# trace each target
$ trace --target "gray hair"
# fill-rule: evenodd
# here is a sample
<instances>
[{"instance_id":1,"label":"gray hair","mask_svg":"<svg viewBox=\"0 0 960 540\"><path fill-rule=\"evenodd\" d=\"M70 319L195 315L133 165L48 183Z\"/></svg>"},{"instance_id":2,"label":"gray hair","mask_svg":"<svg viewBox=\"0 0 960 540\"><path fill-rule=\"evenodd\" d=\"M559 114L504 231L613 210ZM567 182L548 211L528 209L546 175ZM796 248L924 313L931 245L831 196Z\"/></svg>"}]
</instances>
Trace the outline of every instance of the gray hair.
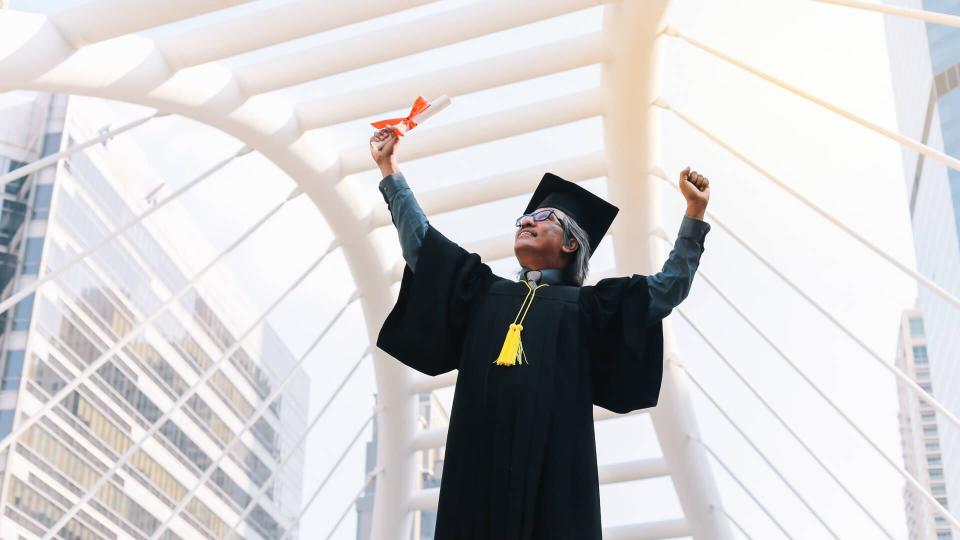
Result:
<instances>
[{"instance_id":1,"label":"gray hair","mask_svg":"<svg viewBox=\"0 0 960 540\"><path fill-rule=\"evenodd\" d=\"M573 253L563 273L565 282L572 283L578 286L582 286L589 272L590 247L588 235L585 230L581 227L568 215L563 221L564 236L563 241L564 245L568 245L571 239L576 239L579 248Z\"/></svg>"}]
</instances>

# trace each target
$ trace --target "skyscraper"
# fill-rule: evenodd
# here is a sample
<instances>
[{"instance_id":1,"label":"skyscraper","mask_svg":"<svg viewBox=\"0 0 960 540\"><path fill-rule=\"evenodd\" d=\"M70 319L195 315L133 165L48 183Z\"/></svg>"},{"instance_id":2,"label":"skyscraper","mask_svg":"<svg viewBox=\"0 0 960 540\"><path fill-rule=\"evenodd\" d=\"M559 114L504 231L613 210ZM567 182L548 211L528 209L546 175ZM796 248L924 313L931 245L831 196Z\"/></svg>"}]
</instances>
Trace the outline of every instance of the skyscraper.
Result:
<instances>
[{"instance_id":1,"label":"skyscraper","mask_svg":"<svg viewBox=\"0 0 960 540\"><path fill-rule=\"evenodd\" d=\"M927 24L905 17L886 17L886 28L897 113L898 129L902 134L953 156L960 156L960 28L945 25ZM935 160L921 156L915 151L904 148L903 157L906 191L909 201L918 270L955 296L960 296L960 174ZM933 395L955 414L960 414L960 334L960 309L921 285L917 302L923 317L929 363L930 385ZM940 438L946 499L956 505L960 497L960 431L942 418L936 418ZM888 4L956 15L960 15L960 0L888 0Z\"/></svg>"},{"instance_id":2,"label":"skyscraper","mask_svg":"<svg viewBox=\"0 0 960 540\"><path fill-rule=\"evenodd\" d=\"M234 344L241 331L237 314L245 305L226 270L219 268L218 279L199 282L19 439L1 460L0 539L38 538L51 526ZM2 379L0 383L0 438L6 435L144 319L190 281L188 266L179 253L192 253L197 246L173 245L160 222L149 220L135 226L17 304L9 316L2 316ZM68 524L69 538L149 538L222 453L295 362L275 330L264 324L192 396ZM103 142L4 187L0 227L0 288L5 298L56 269L141 213L152 203L144 197L155 190L158 178L129 139ZM245 538L279 539L300 508L303 450L292 456L282 474L269 478L304 428L309 381L302 372L277 398L171 524L163 539L223 538L249 503L255 508L237 530ZM82 107L69 97L20 93L5 95L0 120L0 174L93 137L109 122L106 107L88 99ZM253 502L253 496L269 481L266 496ZM191 226L178 216L179 227Z\"/></svg>"},{"instance_id":3,"label":"skyscraper","mask_svg":"<svg viewBox=\"0 0 960 540\"><path fill-rule=\"evenodd\" d=\"M944 474L939 430L934 409L924 400L916 397L904 384L898 384L900 430L905 468L913 476L945 506L949 504L945 491ZM904 313L901 323L896 360L896 365L927 391L931 390L929 358L922 314L916 310ZM908 530L911 540L952 540L952 535L948 523L944 518L935 514L930 507L912 487L907 485L904 490Z\"/></svg>"}]
</instances>

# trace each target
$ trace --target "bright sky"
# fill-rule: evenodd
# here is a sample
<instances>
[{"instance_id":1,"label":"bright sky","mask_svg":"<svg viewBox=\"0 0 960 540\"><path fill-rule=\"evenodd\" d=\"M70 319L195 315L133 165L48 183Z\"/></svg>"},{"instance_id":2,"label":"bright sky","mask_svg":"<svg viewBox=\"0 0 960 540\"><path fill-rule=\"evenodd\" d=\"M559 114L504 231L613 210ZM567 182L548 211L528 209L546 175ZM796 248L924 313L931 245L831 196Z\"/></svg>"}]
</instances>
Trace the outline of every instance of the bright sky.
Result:
<instances>
[{"instance_id":1,"label":"bright sky","mask_svg":"<svg viewBox=\"0 0 960 540\"><path fill-rule=\"evenodd\" d=\"M874 242L912 266L913 258L899 146L682 43L668 40L664 65L663 97ZM886 359L893 359L900 313L914 304L914 283L776 188L761 176L669 114L664 114L661 164L672 177L688 163L710 177L715 212ZM897 129L882 18L874 14L799 0L675 0L671 19L678 28L730 54L891 129ZM701 268L899 464L900 458L895 387L890 376L715 226L708 238ZM682 308L897 537L905 536L901 480L700 279ZM671 316L681 356L688 367L843 538L878 537L871 524L732 375L679 316ZM405 164L403 169L416 192L570 155L602 149L601 120L595 119ZM300 197L228 261L256 305L265 306L325 247L330 232L309 200ZM594 9L279 92L278 97L295 101L378 84L394 78L596 30L601 25L601 10ZM224 246L291 189L293 182L261 156L251 155L230 166L184 200L185 207L208 234L211 246ZM692 385L690 391L704 438L797 538L825 538L826 532ZM240 145L228 136L185 119L165 117L132 133L171 188L178 187ZM352 291L352 279L343 258L335 253L270 320L298 355ZM371 409L375 378L367 360L308 440L304 498L308 497ZM438 125L598 85L599 68L587 68L454 99L454 105L431 123ZM305 368L312 379L311 416L368 344L362 313L353 305ZM680 517L680 508L668 479L602 487L605 525ZM357 445L302 523L302 538L324 537L363 481L363 445ZM435 226L457 241L466 242L509 230L526 200L522 197L430 219ZM655 435L646 416L604 422L597 427L599 460L603 463L660 455ZM777 530L721 468L713 466L725 506L755 538L778 538ZM293 42L227 62L236 65L470 2L446 1L407 13ZM683 210L682 198L667 188L662 201L665 231L674 235ZM372 128L360 121L332 128L344 147L364 143ZM384 204L375 188L378 176L372 172L348 179L373 206ZM353 511L333 538L345 540L356 536ZM376 232L384 247L399 255L394 229ZM44 2L13 0L12 9L49 11ZM613 264L609 251L600 250L593 266L599 271ZM114 106L121 120L143 115L143 109ZM194 24L189 22L149 33L153 36ZM505 274L515 265L508 260L493 266ZM604 194L602 180L587 185Z\"/></svg>"}]
</instances>

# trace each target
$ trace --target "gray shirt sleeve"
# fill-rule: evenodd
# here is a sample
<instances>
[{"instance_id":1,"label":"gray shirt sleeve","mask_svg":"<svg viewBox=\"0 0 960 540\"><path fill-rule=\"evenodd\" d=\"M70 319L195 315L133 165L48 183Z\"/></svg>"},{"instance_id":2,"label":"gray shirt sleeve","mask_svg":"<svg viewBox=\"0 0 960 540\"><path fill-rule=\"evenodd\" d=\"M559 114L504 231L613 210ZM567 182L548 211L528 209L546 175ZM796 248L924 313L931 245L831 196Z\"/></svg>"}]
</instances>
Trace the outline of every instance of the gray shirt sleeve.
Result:
<instances>
[{"instance_id":1,"label":"gray shirt sleeve","mask_svg":"<svg viewBox=\"0 0 960 540\"><path fill-rule=\"evenodd\" d=\"M403 257L411 271L415 270L419 251L428 228L428 221L414 195L401 172L397 172L383 178L379 185L379 189L382 194L391 214L393 222L398 232Z\"/></svg>"},{"instance_id":2,"label":"gray shirt sleeve","mask_svg":"<svg viewBox=\"0 0 960 540\"><path fill-rule=\"evenodd\" d=\"M704 221L684 215L672 250L659 273L647 277L650 300L647 319L649 323L662 319L669 315L673 308L680 304L688 294L703 251L705 237L711 226Z\"/></svg>"},{"instance_id":3,"label":"gray shirt sleeve","mask_svg":"<svg viewBox=\"0 0 960 540\"><path fill-rule=\"evenodd\" d=\"M660 273L647 277L650 299L647 318L650 323L665 318L688 294L703 251L705 237L711 226L702 220L684 216L673 248ZM403 257L410 269L415 270L419 251L428 227L428 221L402 173L398 172L383 178L378 187L383 196L398 232Z\"/></svg>"}]
</instances>

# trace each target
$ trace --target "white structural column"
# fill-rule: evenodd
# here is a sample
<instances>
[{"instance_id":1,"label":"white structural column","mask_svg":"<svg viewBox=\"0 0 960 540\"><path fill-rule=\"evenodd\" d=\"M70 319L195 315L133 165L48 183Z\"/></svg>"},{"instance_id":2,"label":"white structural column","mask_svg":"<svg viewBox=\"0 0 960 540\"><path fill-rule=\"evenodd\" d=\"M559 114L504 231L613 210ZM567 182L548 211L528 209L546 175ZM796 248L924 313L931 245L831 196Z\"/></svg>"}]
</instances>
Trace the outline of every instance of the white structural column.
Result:
<instances>
[{"instance_id":1,"label":"white structural column","mask_svg":"<svg viewBox=\"0 0 960 540\"><path fill-rule=\"evenodd\" d=\"M661 249L650 240L649 233L659 227L659 203L660 185L646 173L657 163L659 151L659 119L652 103L659 93L662 50L662 40L659 35L665 23L669 0L648 0L643 2L627 1L605 6L604 29L610 39L613 61L603 66L602 84L606 100L604 131L608 162L608 192L613 202L624 208L613 227L617 267L620 272L651 273L662 259ZM726 540L734 538L729 523L715 508L721 506L713 474L702 447L693 443L690 437L699 437L693 408L682 373L670 363L664 366L663 382L658 405L651 414L664 456L669 466L673 483L693 538ZM676 348L669 322L664 322L664 357L673 355ZM645 148L638 145L638 141L646 141Z\"/></svg>"}]
</instances>

